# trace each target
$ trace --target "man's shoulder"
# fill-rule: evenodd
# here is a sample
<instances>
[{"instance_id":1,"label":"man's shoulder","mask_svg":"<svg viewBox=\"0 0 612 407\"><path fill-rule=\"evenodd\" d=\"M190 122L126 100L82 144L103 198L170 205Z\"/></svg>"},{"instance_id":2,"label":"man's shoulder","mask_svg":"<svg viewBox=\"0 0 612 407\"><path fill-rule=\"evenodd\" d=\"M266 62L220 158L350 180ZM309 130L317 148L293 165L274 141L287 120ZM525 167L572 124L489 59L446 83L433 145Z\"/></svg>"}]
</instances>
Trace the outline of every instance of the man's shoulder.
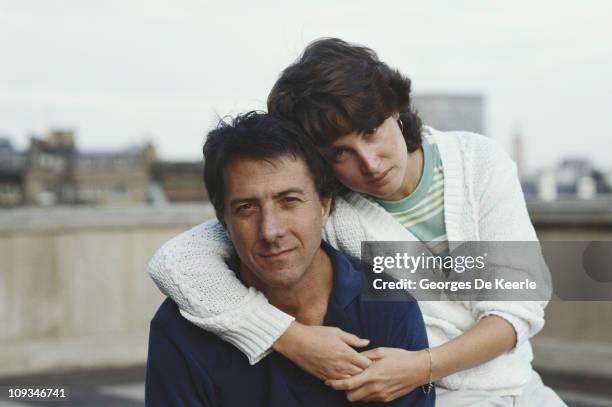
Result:
<instances>
[{"instance_id":1,"label":"man's shoulder","mask_svg":"<svg viewBox=\"0 0 612 407\"><path fill-rule=\"evenodd\" d=\"M350 256L345 256L350 264L353 272L358 272L361 274L362 288L362 299L367 298L367 294L372 292L370 289L376 289L374 285L376 279L381 283L398 283L398 280L392 276L384 272L382 273L375 273L371 272L373 266L364 262L360 259ZM392 290L383 298L379 298L383 301L371 301L381 306L386 307L391 306L390 302L416 302L416 299L406 290Z\"/></svg>"},{"instance_id":2,"label":"man's shoulder","mask_svg":"<svg viewBox=\"0 0 612 407\"><path fill-rule=\"evenodd\" d=\"M360 272L363 270L363 266L361 260L357 258L347 254L333 247L330 243L325 240L322 240L322 247L327 254L332 260L335 259L334 264L334 268L341 272Z\"/></svg>"},{"instance_id":3,"label":"man's shoulder","mask_svg":"<svg viewBox=\"0 0 612 407\"><path fill-rule=\"evenodd\" d=\"M160 327L170 326L181 323L182 316L180 314L179 308L175 302L169 298L166 298L159 307L153 317L152 322L153 325Z\"/></svg>"},{"instance_id":4,"label":"man's shoulder","mask_svg":"<svg viewBox=\"0 0 612 407\"><path fill-rule=\"evenodd\" d=\"M371 272L372 266L358 258L344 253L338 250L330 248L336 252L336 255L339 260L345 260L345 262L339 261L340 264L344 264L344 268L343 272L352 274L360 280L361 292L358 300L368 300L373 306L386 308L392 306L391 302L416 302L413 296L406 290L395 290L389 295L384 297L370 295L380 291L374 291L374 280L378 279L384 282L396 282L397 280L391 276L385 273L375 274Z\"/></svg>"},{"instance_id":5,"label":"man's shoulder","mask_svg":"<svg viewBox=\"0 0 612 407\"><path fill-rule=\"evenodd\" d=\"M151 330L153 335L163 335L181 347L187 349L196 346L199 348L206 348L223 346L224 342L212 334L198 327L186 319L180 312L178 305L168 297L160 306L151 321Z\"/></svg>"},{"instance_id":6,"label":"man's shoulder","mask_svg":"<svg viewBox=\"0 0 612 407\"><path fill-rule=\"evenodd\" d=\"M341 256L344 256L347 260L350 266L351 270L351 271L362 272L363 272L365 265L361 260L361 259L340 252Z\"/></svg>"},{"instance_id":7,"label":"man's shoulder","mask_svg":"<svg viewBox=\"0 0 612 407\"><path fill-rule=\"evenodd\" d=\"M409 291L408 289L402 287L402 281L392 276L385 272L379 273L375 273L371 271L371 266L368 265L363 267L369 267L368 271L364 272L364 279L363 297L369 299L385 304L392 302L404 302L409 303L416 302L416 300Z\"/></svg>"}]
</instances>

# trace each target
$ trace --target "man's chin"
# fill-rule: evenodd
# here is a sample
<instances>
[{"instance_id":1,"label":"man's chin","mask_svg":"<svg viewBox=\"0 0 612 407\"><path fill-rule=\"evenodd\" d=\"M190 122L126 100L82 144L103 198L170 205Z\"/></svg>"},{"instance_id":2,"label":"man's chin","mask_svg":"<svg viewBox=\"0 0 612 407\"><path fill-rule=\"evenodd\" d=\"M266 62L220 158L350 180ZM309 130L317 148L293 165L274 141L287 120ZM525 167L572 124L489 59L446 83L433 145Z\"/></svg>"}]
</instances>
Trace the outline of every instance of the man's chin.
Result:
<instances>
[{"instance_id":1,"label":"man's chin","mask_svg":"<svg viewBox=\"0 0 612 407\"><path fill-rule=\"evenodd\" d=\"M300 275L296 270L288 270L285 268L267 268L266 271L259 274L259 279L267 286L274 288L286 288L290 287L299 281Z\"/></svg>"}]
</instances>

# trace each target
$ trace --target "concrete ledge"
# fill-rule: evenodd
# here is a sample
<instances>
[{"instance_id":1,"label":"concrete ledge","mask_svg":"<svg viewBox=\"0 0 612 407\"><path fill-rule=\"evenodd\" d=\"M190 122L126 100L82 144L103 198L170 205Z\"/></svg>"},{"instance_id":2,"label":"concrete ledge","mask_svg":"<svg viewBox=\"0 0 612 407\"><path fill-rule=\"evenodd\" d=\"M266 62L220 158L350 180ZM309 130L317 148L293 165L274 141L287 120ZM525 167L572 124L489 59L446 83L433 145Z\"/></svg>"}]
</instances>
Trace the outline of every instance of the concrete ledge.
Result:
<instances>
[{"instance_id":1,"label":"concrete ledge","mask_svg":"<svg viewBox=\"0 0 612 407\"><path fill-rule=\"evenodd\" d=\"M24 341L13 343L3 343L0 349L0 378L20 376L35 374L41 374L90 369L119 368L142 365L146 362L148 341L148 333L138 333L134 334L110 335L73 338L49 339Z\"/></svg>"},{"instance_id":2,"label":"concrete ledge","mask_svg":"<svg viewBox=\"0 0 612 407\"><path fill-rule=\"evenodd\" d=\"M575 227L609 228L612 224L612 196L601 196L590 200L572 199L562 199L550 202L535 200L528 201L527 206L532 222L537 229L539 226L545 227L558 226L564 229Z\"/></svg>"},{"instance_id":3,"label":"concrete ledge","mask_svg":"<svg viewBox=\"0 0 612 407\"><path fill-rule=\"evenodd\" d=\"M535 368L557 373L563 373L612 379L612 343L604 342L584 341L568 339L542 337L538 337L531 340L533 346L534 354L534 361L533 363Z\"/></svg>"},{"instance_id":4,"label":"concrete ledge","mask_svg":"<svg viewBox=\"0 0 612 407\"><path fill-rule=\"evenodd\" d=\"M102 206L98 207L90 206L40 208L21 208L4 210L0 211L0 234L25 233L48 233L92 229L119 229L123 230L138 227L157 227L162 226L183 227L196 225L214 217L214 209L208 201L200 204L186 204L155 207L146 205L134 206Z\"/></svg>"}]
</instances>

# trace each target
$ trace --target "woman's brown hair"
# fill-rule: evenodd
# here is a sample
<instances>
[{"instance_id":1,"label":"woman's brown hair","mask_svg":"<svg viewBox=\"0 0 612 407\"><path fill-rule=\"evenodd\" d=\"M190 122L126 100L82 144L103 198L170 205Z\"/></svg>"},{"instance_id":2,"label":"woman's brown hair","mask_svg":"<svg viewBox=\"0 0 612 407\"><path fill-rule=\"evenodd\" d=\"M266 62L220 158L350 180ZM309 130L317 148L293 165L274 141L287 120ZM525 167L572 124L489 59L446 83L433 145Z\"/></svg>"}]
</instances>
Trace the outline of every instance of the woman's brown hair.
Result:
<instances>
[{"instance_id":1,"label":"woman's brown hair","mask_svg":"<svg viewBox=\"0 0 612 407\"><path fill-rule=\"evenodd\" d=\"M411 80L381 61L374 51L366 47L348 43L338 38L323 38L315 41L308 45L298 60L283 71L269 94L267 103L269 113L286 118L298 124L315 145L322 147L328 146L338 138L354 131L370 133L395 112L399 112L402 123L402 130L409 152L415 151L421 144L421 120L411 106Z\"/></svg>"}]
</instances>

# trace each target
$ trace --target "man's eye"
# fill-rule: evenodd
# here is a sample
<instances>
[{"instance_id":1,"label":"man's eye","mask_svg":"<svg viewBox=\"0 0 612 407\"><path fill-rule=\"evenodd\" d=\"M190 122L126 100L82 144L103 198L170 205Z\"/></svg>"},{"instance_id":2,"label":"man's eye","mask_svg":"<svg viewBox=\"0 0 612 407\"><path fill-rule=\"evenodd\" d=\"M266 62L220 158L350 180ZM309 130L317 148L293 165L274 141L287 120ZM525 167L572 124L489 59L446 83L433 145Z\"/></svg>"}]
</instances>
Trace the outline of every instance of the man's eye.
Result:
<instances>
[{"instance_id":1,"label":"man's eye","mask_svg":"<svg viewBox=\"0 0 612 407\"><path fill-rule=\"evenodd\" d=\"M253 208L253 205L250 203L242 203L238 205L237 204L236 211L245 211Z\"/></svg>"},{"instance_id":2,"label":"man's eye","mask_svg":"<svg viewBox=\"0 0 612 407\"><path fill-rule=\"evenodd\" d=\"M286 204L287 203L291 204L301 202L301 199L300 199L296 197L290 196L286 196L288 197L284 197L283 200Z\"/></svg>"}]
</instances>

